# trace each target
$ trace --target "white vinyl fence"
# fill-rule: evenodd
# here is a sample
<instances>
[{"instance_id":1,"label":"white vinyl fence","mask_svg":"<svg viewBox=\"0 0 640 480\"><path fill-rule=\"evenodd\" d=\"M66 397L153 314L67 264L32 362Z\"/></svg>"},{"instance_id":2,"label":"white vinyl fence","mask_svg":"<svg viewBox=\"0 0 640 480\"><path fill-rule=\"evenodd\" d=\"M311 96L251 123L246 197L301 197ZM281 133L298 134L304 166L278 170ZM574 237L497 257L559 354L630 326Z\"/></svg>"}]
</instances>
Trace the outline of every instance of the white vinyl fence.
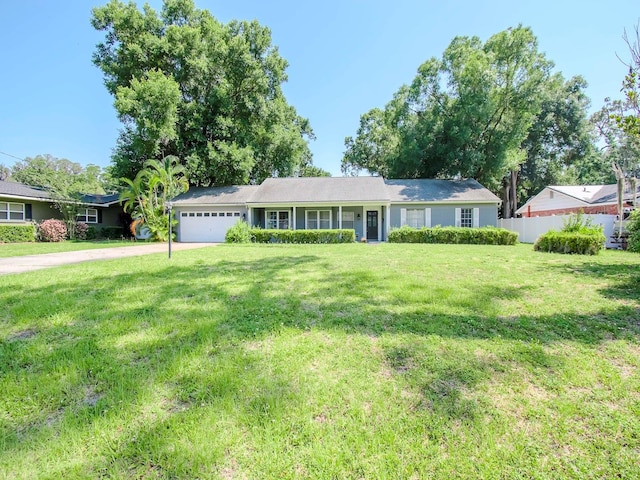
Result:
<instances>
[{"instance_id":1,"label":"white vinyl fence","mask_svg":"<svg viewBox=\"0 0 640 480\"><path fill-rule=\"evenodd\" d=\"M525 243L534 243L537 238L551 229L560 230L572 215L560 215L556 216L549 216L522 218L498 219L498 227L517 232L519 235L519 241ZM604 234L607 240L606 245L607 248L618 248L618 244L612 243L612 237L614 233L614 228L616 220L616 215L594 214L582 216L585 218L591 218L593 223L602 225L604 230Z\"/></svg>"}]
</instances>

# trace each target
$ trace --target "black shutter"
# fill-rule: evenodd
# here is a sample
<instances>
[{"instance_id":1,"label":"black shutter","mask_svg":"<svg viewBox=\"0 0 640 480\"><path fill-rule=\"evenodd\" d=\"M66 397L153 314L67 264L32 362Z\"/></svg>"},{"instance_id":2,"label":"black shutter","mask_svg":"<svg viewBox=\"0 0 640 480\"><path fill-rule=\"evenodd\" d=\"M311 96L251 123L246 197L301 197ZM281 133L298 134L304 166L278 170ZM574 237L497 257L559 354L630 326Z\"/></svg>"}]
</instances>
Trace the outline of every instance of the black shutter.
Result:
<instances>
[{"instance_id":1,"label":"black shutter","mask_svg":"<svg viewBox=\"0 0 640 480\"><path fill-rule=\"evenodd\" d=\"M102 223L103 219L102 218L102 209L97 209L97 217L98 223Z\"/></svg>"},{"instance_id":2,"label":"black shutter","mask_svg":"<svg viewBox=\"0 0 640 480\"><path fill-rule=\"evenodd\" d=\"M32 220L32 204L25 204L25 220Z\"/></svg>"}]
</instances>

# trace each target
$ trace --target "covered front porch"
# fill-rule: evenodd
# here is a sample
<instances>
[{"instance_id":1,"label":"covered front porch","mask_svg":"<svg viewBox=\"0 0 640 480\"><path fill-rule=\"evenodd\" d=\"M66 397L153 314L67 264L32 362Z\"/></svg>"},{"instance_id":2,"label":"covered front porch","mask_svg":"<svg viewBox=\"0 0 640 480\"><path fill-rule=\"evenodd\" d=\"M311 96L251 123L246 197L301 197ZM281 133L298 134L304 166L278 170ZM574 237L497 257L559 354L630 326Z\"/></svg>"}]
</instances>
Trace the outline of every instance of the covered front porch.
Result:
<instances>
[{"instance_id":1,"label":"covered front porch","mask_svg":"<svg viewBox=\"0 0 640 480\"><path fill-rule=\"evenodd\" d=\"M379 204L361 205L350 204L337 205L313 204L315 205L304 204L302 205L271 205L249 206L247 220L250 225L267 229L291 229L295 230L326 229L355 229L356 240L379 241L386 240L389 229L389 206Z\"/></svg>"}]
</instances>

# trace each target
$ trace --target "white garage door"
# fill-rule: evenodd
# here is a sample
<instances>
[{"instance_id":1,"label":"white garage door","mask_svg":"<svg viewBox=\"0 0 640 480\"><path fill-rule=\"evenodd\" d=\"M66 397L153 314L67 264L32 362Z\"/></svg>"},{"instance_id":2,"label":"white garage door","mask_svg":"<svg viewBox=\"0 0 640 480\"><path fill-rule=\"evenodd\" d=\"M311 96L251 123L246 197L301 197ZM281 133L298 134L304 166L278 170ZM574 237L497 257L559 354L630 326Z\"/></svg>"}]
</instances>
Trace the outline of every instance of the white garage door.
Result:
<instances>
[{"instance_id":1,"label":"white garage door","mask_svg":"<svg viewBox=\"0 0 640 480\"><path fill-rule=\"evenodd\" d=\"M182 211L179 218L180 238L180 242L224 242L227 229L233 225L239 220L241 216L240 212L235 211L209 211L205 212L201 211L196 212Z\"/></svg>"}]
</instances>

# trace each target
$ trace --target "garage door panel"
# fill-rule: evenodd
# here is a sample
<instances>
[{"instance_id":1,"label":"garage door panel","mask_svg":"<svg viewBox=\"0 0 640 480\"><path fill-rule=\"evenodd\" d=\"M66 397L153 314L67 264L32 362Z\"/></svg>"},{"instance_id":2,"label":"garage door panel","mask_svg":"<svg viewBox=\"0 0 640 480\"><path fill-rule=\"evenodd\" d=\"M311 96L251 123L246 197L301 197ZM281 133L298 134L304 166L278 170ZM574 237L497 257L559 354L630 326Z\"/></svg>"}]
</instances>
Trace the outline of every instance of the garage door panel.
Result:
<instances>
[{"instance_id":1,"label":"garage door panel","mask_svg":"<svg viewBox=\"0 0 640 480\"><path fill-rule=\"evenodd\" d=\"M213 212L208 212L209 216L204 215L205 212L182 212L179 219L180 237L180 241L185 242L224 242L227 230L237 222L241 218L237 212L231 212L231 217L225 212L215 212L215 217Z\"/></svg>"}]
</instances>

